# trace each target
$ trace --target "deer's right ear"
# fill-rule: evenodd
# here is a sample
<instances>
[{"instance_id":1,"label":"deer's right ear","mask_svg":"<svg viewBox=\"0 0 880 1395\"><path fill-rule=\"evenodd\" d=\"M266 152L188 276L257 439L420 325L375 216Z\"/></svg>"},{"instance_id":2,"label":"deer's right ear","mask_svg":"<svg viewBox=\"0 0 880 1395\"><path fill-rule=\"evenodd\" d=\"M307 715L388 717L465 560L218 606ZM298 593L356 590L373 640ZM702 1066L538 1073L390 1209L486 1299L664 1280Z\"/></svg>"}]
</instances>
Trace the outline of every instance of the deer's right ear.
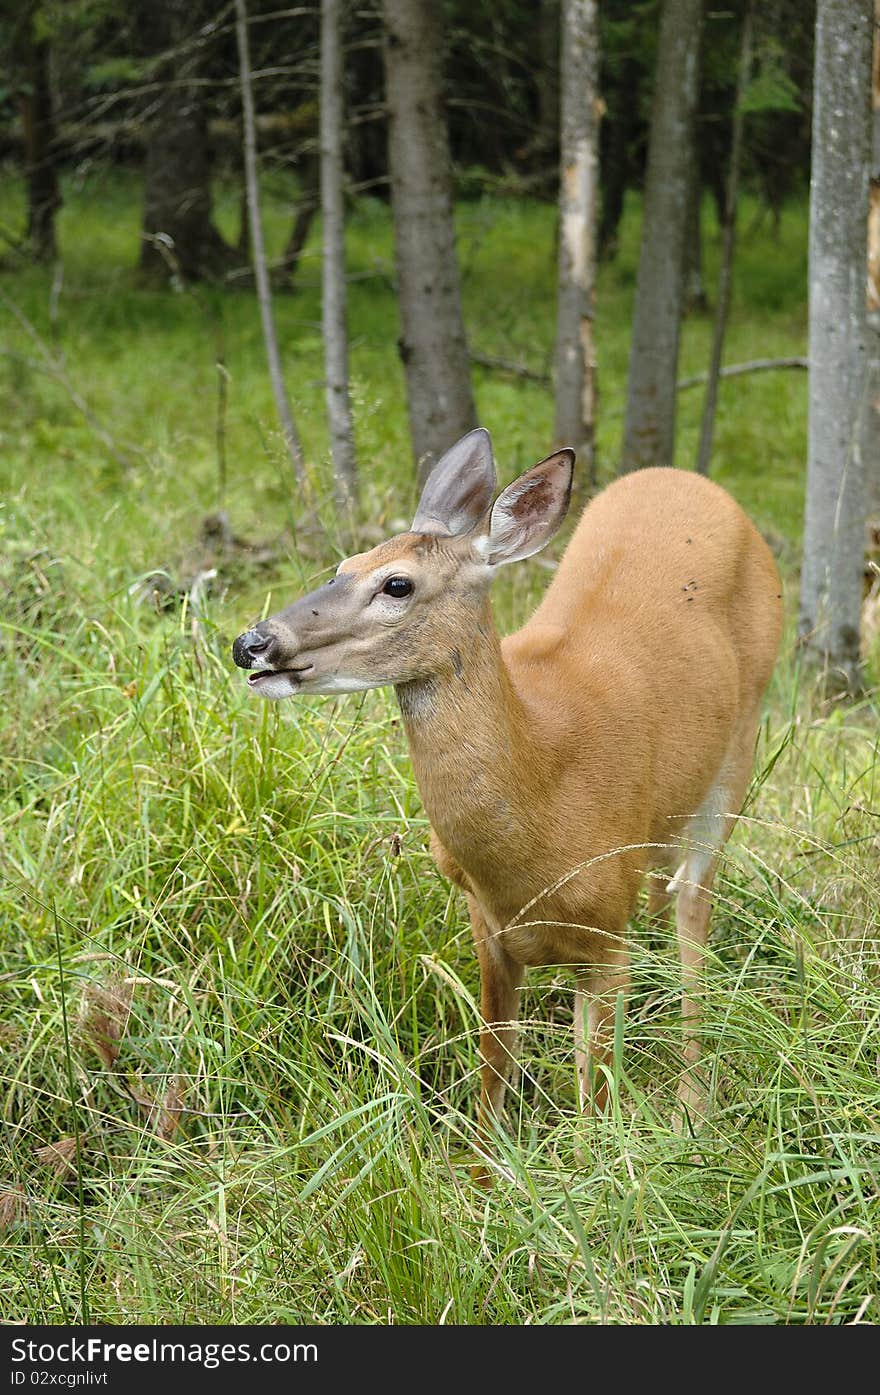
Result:
<instances>
[{"instance_id":1,"label":"deer's right ear","mask_svg":"<svg viewBox=\"0 0 880 1395\"><path fill-rule=\"evenodd\" d=\"M474 541L475 550L491 567L530 557L546 545L564 520L570 500L575 453L571 448L565 447L548 457L505 488L495 502L489 520L488 532Z\"/></svg>"},{"instance_id":2,"label":"deer's right ear","mask_svg":"<svg viewBox=\"0 0 880 1395\"><path fill-rule=\"evenodd\" d=\"M490 435L484 428L477 428L464 436L443 455L434 467L424 487L411 527L412 533L428 533L458 536L468 533L485 515L492 503L496 484L495 466Z\"/></svg>"}]
</instances>

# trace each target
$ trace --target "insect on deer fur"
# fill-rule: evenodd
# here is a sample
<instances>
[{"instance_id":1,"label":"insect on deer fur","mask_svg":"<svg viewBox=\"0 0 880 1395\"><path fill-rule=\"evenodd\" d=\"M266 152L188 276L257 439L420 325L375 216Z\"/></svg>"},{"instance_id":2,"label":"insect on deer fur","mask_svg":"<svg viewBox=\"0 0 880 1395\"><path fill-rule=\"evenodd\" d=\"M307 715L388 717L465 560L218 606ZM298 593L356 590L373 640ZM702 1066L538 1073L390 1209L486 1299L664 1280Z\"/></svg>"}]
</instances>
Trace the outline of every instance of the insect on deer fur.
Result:
<instances>
[{"instance_id":1,"label":"insect on deer fur","mask_svg":"<svg viewBox=\"0 0 880 1395\"><path fill-rule=\"evenodd\" d=\"M762 696L774 666L782 625L779 575L769 549L742 510L722 488L698 475L669 468L646 469L620 478L588 504L537 611L518 632L498 640L488 590L499 567L537 553L558 530L568 506L575 452L559 449L498 494L490 435L477 428L444 454L426 483L410 530L341 563L333 579L237 638L232 654L255 693L271 699L395 686L419 789L432 826L431 847L438 866L466 895L481 974L481 1148L487 1146L502 1109L507 1071L515 1053L518 994L526 966L564 964L576 968L575 1045L581 1106L601 1109L606 1102L608 1061L616 999L629 983L626 931L643 878L653 868L648 907L657 914L674 894L681 965L685 1063L678 1095L683 1112L698 1116L705 1104L699 1073L699 975L719 854L734 825L748 786Z\"/></svg>"}]
</instances>

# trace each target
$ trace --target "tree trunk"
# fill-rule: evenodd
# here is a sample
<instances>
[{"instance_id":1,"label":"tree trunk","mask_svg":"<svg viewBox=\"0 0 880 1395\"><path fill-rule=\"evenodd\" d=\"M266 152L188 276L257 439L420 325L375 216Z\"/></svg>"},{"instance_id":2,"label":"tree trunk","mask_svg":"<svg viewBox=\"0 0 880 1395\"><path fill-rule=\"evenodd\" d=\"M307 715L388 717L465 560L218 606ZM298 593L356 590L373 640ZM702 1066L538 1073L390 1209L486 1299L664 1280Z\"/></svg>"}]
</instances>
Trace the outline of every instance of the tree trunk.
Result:
<instances>
[{"instance_id":1,"label":"tree trunk","mask_svg":"<svg viewBox=\"0 0 880 1395\"><path fill-rule=\"evenodd\" d=\"M219 276L235 259L234 251L226 244L213 224L207 118L198 79L203 65L203 41L198 32L199 6L193 7L192 0L163 0L154 18L168 52L158 74L162 87L148 144L145 171L145 195L140 266L146 276L164 281L172 271L188 281Z\"/></svg>"},{"instance_id":2,"label":"tree trunk","mask_svg":"<svg viewBox=\"0 0 880 1395\"><path fill-rule=\"evenodd\" d=\"M705 313L708 309L708 300L705 289L702 248L702 196L703 190L697 152L694 148L688 187L684 245L683 282L683 311L685 315L695 312Z\"/></svg>"},{"instance_id":3,"label":"tree trunk","mask_svg":"<svg viewBox=\"0 0 880 1395\"><path fill-rule=\"evenodd\" d=\"M439 455L476 424L456 254L451 166L443 100L443 42L441 8L430 0L384 0L384 47L389 125L389 157L401 322L400 353L405 368L409 421L419 477L423 482Z\"/></svg>"},{"instance_id":4,"label":"tree trunk","mask_svg":"<svg viewBox=\"0 0 880 1395\"><path fill-rule=\"evenodd\" d=\"M599 61L598 0L562 0L562 63L560 223L556 366L555 437L557 445L570 445L576 449L581 468L581 480L595 485L596 360L594 326L597 209L598 199Z\"/></svg>"},{"instance_id":5,"label":"tree trunk","mask_svg":"<svg viewBox=\"0 0 880 1395\"><path fill-rule=\"evenodd\" d=\"M49 41L35 37L33 13L22 22L26 32L22 66L27 85L20 98L28 195L27 239L32 256L39 261L53 261L57 254L55 219L62 202L56 170L53 147L55 132L48 67L49 57Z\"/></svg>"},{"instance_id":6,"label":"tree trunk","mask_svg":"<svg viewBox=\"0 0 880 1395\"><path fill-rule=\"evenodd\" d=\"M676 382L683 289L683 257L689 176L692 158L694 113L697 101L699 54L702 20L702 0L665 0L661 23L647 167L642 234L629 367L628 396L621 465L622 472L650 465L671 465L674 459Z\"/></svg>"},{"instance_id":7,"label":"tree trunk","mask_svg":"<svg viewBox=\"0 0 880 1395\"><path fill-rule=\"evenodd\" d=\"M264 341L272 388L282 432L298 485L302 487L307 483L302 447L290 407L284 382L273 313L260 210L256 146L256 127L251 78L250 57L247 27L248 20L245 0L235 0L236 34L239 60L244 140L244 154L251 247Z\"/></svg>"},{"instance_id":8,"label":"tree trunk","mask_svg":"<svg viewBox=\"0 0 880 1395\"><path fill-rule=\"evenodd\" d=\"M561 79L560 70L560 0L539 0L537 44L539 60L537 91L537 150L543 153L555 151L560 129Z\"/></svg>"},{"instance_id":9,"label":"tree trunk","mask_svg":"<svg viewBox=\"0 0 880 1395\"><path fill-rule=\"evenodd\" d=\"M519 168L541 170L557 151L560 131L560 16L561 0L537 0L531 17L533 62L530 72L535 98L535 119L533 135L515 152Z\"/></svg>"},{"instance_id":10,"label":"tree trunk","mask_svg":"<svg viewBox=\"0 0 880 1395\"><path fill-rule=\"evenodd\" d=\"M867 399L863 416L862 451L867 480L868 509L872 518L880 518L880 0L874 0L874 20L872 66L872 142L869 193L867 311L869 368Z\"/></svg>"},{"instance_id":11,"label":"tree trunk","mask_svg":"<svg viewBox=\"0 0 880 1395\"><path fill-rule=\"evenodd\" d=\"M639 105L632 96L640 88L640 66L632 57L624 56L620 61L619 74L608 73L605 95L607 109L600 126L600 172L601 206L598 236L598 255L600 260L612 260L617 256L619 230L624 210L626 192L634 177L634 148L638 143Z\"/></svg>"},{"instance_id":12,"label":"tree trunk","mask_svg":"<svg viewBox=\"0 0 880 1395\"><path fill-rule=\"evenodd\" d=\"M829 680L845 690L858 691L861 682L859 639L866 505L866 480L860 440L860 418L867 392L867 345L865 290L870 142L871 49L874 0L820 0L817 7L809 251L809 440L799 633L803 642L824 667Z\"/></svg>"},{"instance_id":13,"label":"tree trunk","mask_svg":"<svg viewBox=\"0 0 880 1395\"><path fill-rule=\"evenodd\" d=\"M708 476L713 435L722 353L729 309L735 238L739 181L744 121L744 103L752 62L752 36L754 0L747 0L742 32L739 67L733 119L730 161L725 200L721 260L708 382L703 411L696 471Z\"/></svg>"},{"instance_id":14,"label":"tree trunk","mask_svg":"<svg viewBox=\"0 0 880 1395\"><path fill-rule=\"evenodd\" d=\"M292 288L305 244L320 202L320 157L309 151L303 153L297 161L299 182L299 198L290 234L281 258L280 278L288 289Z\"/></svg>"},{"instance_id":15,"label":"tree trunk","mask_svg":"<svg viewBox=\"0 0 880 1395\"><path fill-rule=\"evenodd\" d=\"M239 264L243 266L251 265L250 223L248 197L247 174L244 161L245 141L243 120L238 131L235 164L236 173L240 179L239 200L239 220L238 235L235 248Z\"/></svg>"},{"instance_id":16,"label":"tree trunk","mask_svg":"<svg viewBox=\"0 0 880 1395\"><path fill-rule=\"evenodd\" d=\"M351 507L357 500L357 477L348 378L348 346L345 266L345 230L343 172L343 72L341 46L340 0L321 0L321 68L320 93L321 195L323 234L322 288L322 315L325 356L325 388L337 504L340 509Z\"/></svg>"}]
</instances>

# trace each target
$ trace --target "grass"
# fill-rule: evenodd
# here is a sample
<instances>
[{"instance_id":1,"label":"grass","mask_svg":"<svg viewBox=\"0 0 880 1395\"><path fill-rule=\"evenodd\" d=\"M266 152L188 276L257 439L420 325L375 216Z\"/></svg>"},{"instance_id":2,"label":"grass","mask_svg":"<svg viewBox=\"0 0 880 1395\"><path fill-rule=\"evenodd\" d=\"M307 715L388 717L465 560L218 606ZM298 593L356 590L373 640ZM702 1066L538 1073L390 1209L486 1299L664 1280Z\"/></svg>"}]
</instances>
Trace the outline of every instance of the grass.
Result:
<instances>
[{"instance_id":1,"label":"grass","mask_svg":"<svg viewBox=\"0 0 880 1395\"><path fill-rule=\"evenodd\" d=\"M461 902L436 874L393 700L388 694L255 705L231 671L228 643L250 616L317 577L339 552L334 533L290 539L299 521L274 423L252 297L244 293L162 294L135 286L138 205L134 180L97 171L85 189L70 188L61 227L65 277L53 330L46 272L6 270L2 284L64 357L68 374L132 462L125 468L102 446L12 320L0 364L2 401L0 832L0 1226L0 1287L7 1322L836 1323L880 1320L880 1139L876 704L831 712L813 703L788 644L769 695L748 816L723 864L706 979L704 1037L714 1105L698 1147L670 1127L678 1072L677 968L670 938L636 925L632 997L622 1021L609 1116L586 1122L575 1113L569 977L561 970L532 973L524 998L522 1070L490 1195L469 1186L477 1051L476 968ZM350 223L352 283L353 371L366 518L389 531L413 503L384 208L362 203ZM553 338L553 225L546 207L488 198L459 210L469 334L479 350L546 365ZM714 471L777 540L791 592L800 524L805 420L804 375L777 373L723 386ZM743 239L727 359L803 351L805 215L788 209L778 245L761 228ZM204 563L198 525L219 502L214 441L218 324L228 372L226 507L236 533L280 539L281 556L262 570L223 558L221 587L157 612L137 583L159 569L179 580ZM295 295L277 302L288 379L318 494L329 494L315 256ZM602 473L613 473L624 387L639 210L628 209L619 260L601 276ZM542 455L551 430L547 391L476 371L480 415L495 435L504 479ZM539 567L510 568L496 600L504 627L522 619L546 582ZM682 373L704 367L710 327L701 319L686 325ZM681 395L681 464L691 461L698 428L699 394ZM285 235L284 189L276 188L266 217L273 246ZM233 197L220 191L220 220L233 233Z\"/></svg>"}]
</instances>

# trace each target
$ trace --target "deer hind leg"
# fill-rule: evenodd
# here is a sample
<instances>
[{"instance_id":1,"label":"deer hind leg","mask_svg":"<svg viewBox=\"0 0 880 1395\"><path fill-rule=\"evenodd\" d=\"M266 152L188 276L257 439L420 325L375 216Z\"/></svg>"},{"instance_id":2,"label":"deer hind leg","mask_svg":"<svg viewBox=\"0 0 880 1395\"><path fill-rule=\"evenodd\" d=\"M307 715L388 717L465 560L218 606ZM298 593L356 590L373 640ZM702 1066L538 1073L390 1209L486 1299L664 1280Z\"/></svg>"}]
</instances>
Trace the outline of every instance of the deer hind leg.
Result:
<instances>
[{"instance_id":1,"label":"deer hind leg","mask_svg":"<svg viewBox=\"0 0 880 1395\"><path fill-rule=\"evenodd\" d=\"M605 963L586 976L579 979L575 994L574 1033L579 1102L582 1112L600 1112L606 1107L608 1100L608 1084L606 1074L597 1067L610 1065L613 1055L614 1023L618 993L627 994L629 983L628 955L624 945L610 952Z\"/></svg>"},{"instance_id":2,"label":"deer hind leg","mask_svg":"<svg viewBox=\"0 0 880 1395\"><path fill-rule=\"evenodd\" d=\"M647 872L647 912L648 918L656 928L664 929L669 919L669 911L673 893L669 889L672 875L676 866L676 848L672 845Z\"/></svg>"},{"instance_id":3,"label":"deer hind leg","mask_svg":"<svg viewBox=\"0 0 880 1395\"><path fill-rule=\"evenodd\" d=\"M468 894L468 903L481 974L481 1014L483 1022L480 1039L481 1086L477 1133L480 1144L488 1147L501 1116L509 1073L516 1060L518 1040L519 991L525 970L505 951L499 937L493 934L473 896ZM484 1164L476 1164L472 1172L474 1180L484 1184L489 1179Z\"/></svg>"},{"instance_id":4,"label":"deer hind leg","mask_svg":"<svg viewBox=\"0 0 880 1395\"><path fill-rule=\"evenodd\" d=\"M660 876L656 873L652 873L649 880L647 913L650 920L660 925L665 925L668 916L672 895L667 889L668 875Z\"/></svg>"},{"instance_id":5,"label":"deer hind leg","mask_svg":"<svg viewBox=\"0 0 880 1395\"><path fill-rule=\"evenodd\" d=\"M680 838L665 845L652 848L651 864L646 870L647 894L647 916L652 929L662 931L667 928L672 897L669 887L670 881L680 860Z\"/></svg>"},{"instance_id":6,"label":"deer hind leg","mask_svg":"<svg viewBox=\"0 0 880 1395\"><path fill-rule=\"evenodd\" d=\"M739 727L714 784L688 827L686 856L666 890L676 896L676 924L682 980L682 1012L685 1070L678 1088L679 1109L676 1123L682 1128L705 1112L707 1088L699 1070L701 1049L699 992L712 903L712 892L721 852L734 827L746 793L752 764L758 717L756 710Z\"/></svg>"}]
</instances>

